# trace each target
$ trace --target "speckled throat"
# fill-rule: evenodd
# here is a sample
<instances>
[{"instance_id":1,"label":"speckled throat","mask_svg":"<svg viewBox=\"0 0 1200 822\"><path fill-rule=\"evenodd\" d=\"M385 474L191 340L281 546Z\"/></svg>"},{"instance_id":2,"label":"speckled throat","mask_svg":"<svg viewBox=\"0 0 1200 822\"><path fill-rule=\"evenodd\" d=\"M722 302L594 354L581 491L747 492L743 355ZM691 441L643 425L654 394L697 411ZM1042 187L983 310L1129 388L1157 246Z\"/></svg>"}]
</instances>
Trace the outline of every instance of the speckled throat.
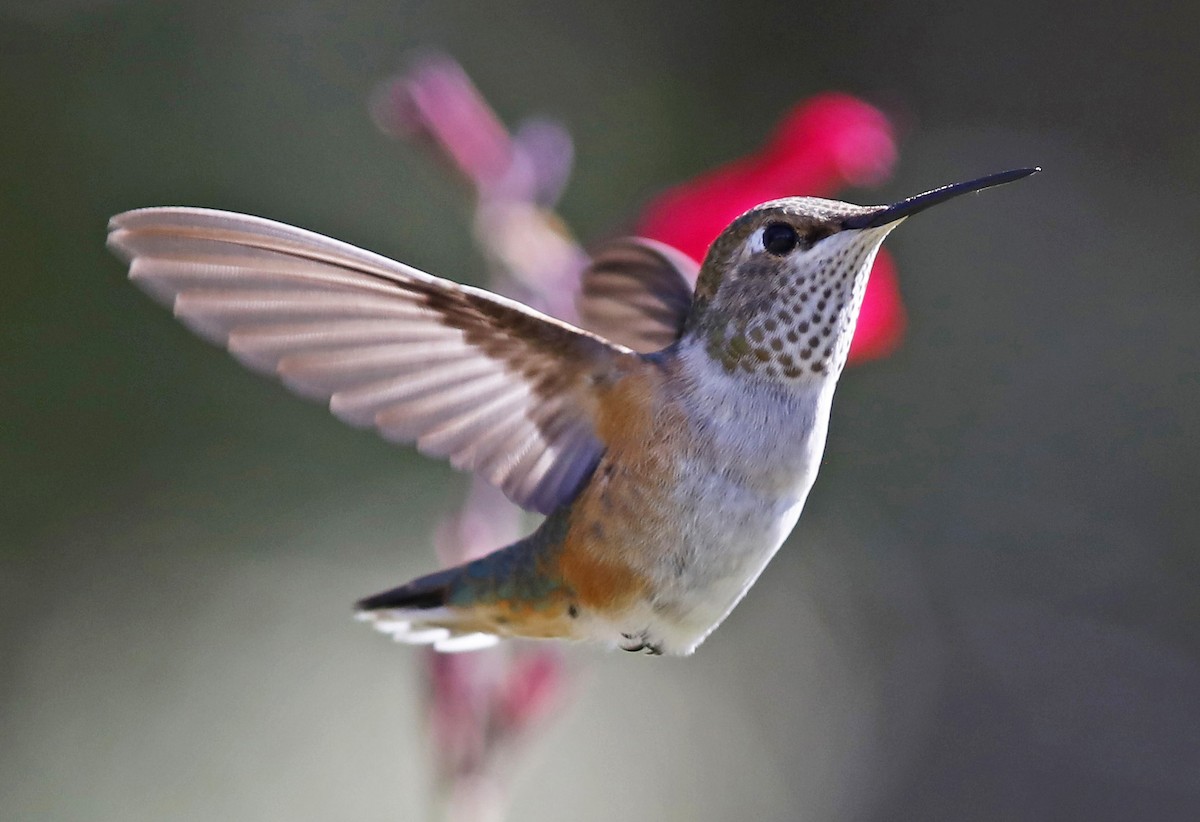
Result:
<instances>
[{"instance_id":1,"label":"speckled throat","mask_svg":"<svg viewBox=\"0 0 1200 822\"><path fill-rule=\"evenodd\" d=\"M867 229L839 229L840 219L874 210L842 203L812 198L791 198L764 204L745 215L710 250L701 271L694 303L685 333L702 340L708 354L729 373L739 373L761 379L785 383L837 376L844 366L874 257L885 237L899 222ZM786 254L773 254L761 240L766 227L782 223L794 228L799 239L795 249Z\"/></svg>"}]
</instances>

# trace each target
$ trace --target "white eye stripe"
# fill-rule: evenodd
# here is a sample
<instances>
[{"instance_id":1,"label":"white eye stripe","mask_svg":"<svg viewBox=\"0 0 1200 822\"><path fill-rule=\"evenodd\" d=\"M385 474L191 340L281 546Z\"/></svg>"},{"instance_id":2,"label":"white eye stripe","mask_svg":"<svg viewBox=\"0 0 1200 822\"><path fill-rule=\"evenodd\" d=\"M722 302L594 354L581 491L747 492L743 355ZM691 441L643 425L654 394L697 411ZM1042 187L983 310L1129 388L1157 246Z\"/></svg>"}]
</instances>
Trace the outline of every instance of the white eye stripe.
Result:
<instances>
[{"instance_id":1,"label":"white eye stripe","mask_svg":"<svg viewBox=\"0 0 1200 822\"><path fill-rule=\"evenodd\" d=\"M765 225L755 230L746 242L746 247L750 254L757 253L765 251L764 235L765 229Z\"/></svg>"}]
</instances>

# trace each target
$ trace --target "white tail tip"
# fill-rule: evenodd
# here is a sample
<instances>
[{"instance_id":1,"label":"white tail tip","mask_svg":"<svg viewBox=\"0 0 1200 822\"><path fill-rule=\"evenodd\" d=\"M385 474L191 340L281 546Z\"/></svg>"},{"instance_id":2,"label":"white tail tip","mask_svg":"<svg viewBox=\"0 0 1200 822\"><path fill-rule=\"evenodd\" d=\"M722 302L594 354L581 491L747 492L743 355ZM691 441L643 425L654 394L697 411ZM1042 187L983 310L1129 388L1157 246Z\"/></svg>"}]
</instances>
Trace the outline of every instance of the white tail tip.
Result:
<instances>
[{"instance_id":1,"label":"white tail tip","mask_svg":"<svg viewBox=\"0 0 1200 822\"><path fill-rule=\"evenodd\" d=\"M464 652L491 647L499 642L499 636L480 633L456 634L449 628L431 626L425 623L426 618L431 621L447 616L443 610L437 609L418 614L412 612L382 611L358 611L355 615L356 620L369 623L374 629L391 637L394 641L405 644L426 645L432 644L437 651L448 653Z\"/></svg>"}]
</instances>

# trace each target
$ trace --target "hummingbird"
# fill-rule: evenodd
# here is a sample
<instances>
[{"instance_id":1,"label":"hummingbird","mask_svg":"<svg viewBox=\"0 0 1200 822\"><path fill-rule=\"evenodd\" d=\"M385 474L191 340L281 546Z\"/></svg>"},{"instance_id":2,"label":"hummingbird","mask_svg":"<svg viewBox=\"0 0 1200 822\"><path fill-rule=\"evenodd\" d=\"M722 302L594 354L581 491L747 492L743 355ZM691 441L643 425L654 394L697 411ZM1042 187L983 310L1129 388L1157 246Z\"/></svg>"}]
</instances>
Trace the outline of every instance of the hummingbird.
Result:
<instances>
[{"instance_id":1,"label":"hummingbird","mask_svg":"<svg viewBox=\"0 0 1200 822\"><path fill-rule=\"evenodd\" d=\"M129 263L129 277L199 335L225 347L248 368L275 376L300 395L325 401L336 417L481 475L524 508L547 516L532 534L479 559L430 574L359 601L356 616L400 641L454 651L483 647L506 637L586 640L645 654L690 655L738 604L796 524L822 461L835 385L844 366L873 259L887 235L910 215L964 194L1022 179L1040 169L1024 167L938 188L886 206L861 206L821 198L793 197L761 203L736 219L713 241L701 266L666 245L631 237L599 250L582 276L579 328L478 288L458 284L328 237L258 217L198 208L166 207L131 210L111 219L107 246Z\"/></svg>"}]
</instances>

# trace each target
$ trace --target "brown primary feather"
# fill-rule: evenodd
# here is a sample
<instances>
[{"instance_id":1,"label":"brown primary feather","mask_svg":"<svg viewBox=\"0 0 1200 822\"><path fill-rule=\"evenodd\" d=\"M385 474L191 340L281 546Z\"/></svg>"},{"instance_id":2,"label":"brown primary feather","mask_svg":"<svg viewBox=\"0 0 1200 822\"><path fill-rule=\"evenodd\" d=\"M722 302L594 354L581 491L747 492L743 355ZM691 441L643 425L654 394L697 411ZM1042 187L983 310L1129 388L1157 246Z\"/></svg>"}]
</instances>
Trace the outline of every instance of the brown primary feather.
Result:
<instances>
[{"instance_id":1,"label":"brown primary feather","mask_svg":"<svg viewBox=\"0 0 1200 822\"><path fill-rule=\"evenodd\" d=\"M297 393L329 401L332 412L352 425L373 426L388 439L415 443L422 452L448 458L457 467L479 472L522 506L547 513L571 498L604 449L595 432L596 387L616 378L631 350L484 291L437 278L388 258L306 231L256 217L204 209L156 208L127 212L112 218L108 246L130 263L130 277L199 334L226 347L248 367L277 375Z\"/></svg>"}]
</instances>

